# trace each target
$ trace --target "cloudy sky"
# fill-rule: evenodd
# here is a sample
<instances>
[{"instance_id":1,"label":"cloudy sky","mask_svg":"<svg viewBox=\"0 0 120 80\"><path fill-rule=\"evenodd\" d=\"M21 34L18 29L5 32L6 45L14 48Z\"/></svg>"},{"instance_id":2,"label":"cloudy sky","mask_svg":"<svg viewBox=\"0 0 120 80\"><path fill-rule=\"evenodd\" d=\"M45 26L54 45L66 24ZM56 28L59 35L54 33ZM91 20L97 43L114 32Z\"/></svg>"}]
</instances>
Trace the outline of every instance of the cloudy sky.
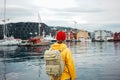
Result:
<instances>
[{"instance_id":1,"label":"cloudy sky","mask_svg":"<svg viewBox=\"0 0 120 80\"><path fill-rule=\"evenodd\" d=\"M6 18L9 18L10 20L6 22L43 22L50 26L68 26L77 28L81 29L86 29L92 31L98 29L103 29L115 31L119 31L120 33L120 0L6 0ZM5 18L3 16L4 12L4 8L3 10L4 4L4 0L0 0L0 23L4 23L1 21ZM40 16L40 18L38 18L38 13ZM76 26L75 24L76 22Z\"/></svg>"}]
</instances>

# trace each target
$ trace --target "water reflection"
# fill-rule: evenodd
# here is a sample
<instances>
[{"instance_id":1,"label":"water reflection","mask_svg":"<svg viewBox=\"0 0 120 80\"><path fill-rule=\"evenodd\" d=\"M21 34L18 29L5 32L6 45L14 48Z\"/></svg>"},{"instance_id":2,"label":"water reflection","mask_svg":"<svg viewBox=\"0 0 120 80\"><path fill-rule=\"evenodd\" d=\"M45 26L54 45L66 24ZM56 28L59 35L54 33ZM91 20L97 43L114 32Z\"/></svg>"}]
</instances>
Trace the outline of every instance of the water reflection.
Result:
<instances>
[{"instance_id":1,"label":"water reflection","mask_svg":"<svg viewBox=\"0 0 120 80\"><path fill-rule=\"evenodd\" d=\"M95 51L96 52L103 52L104 47L105 43L106 42L95 42L93 43Z\"/></svg>"},{"instance_id":2,"label":"water reflection","mask_svg":"<svg viewBox=\"0 0 120 80\"><path fill-rule=\"evenodd\" d=\"M120 42L114 42L114 51L117 55L118 54L120 53Z\"/></svg>"},{"instance_id":3,"label":"water reflection","mask_svg":"<svg viewBox=\"0 0 120 80\"><path fill-rule=\"evenodd\" d=\"M75 66L77 73L77 79L75 80L119 80L120 78L120 64L118 64L120 61L120 42L90 42L92 43L86 42L69 42L71 43L66 43L71 50L73 54L73 57L75 61ZM46 76L45 69L45 62L43 58L44 52L47 49L49 49L49 46L33 47L20 47L14 46L10 47L0 47L0 80L49 80L49 78L47 74Z\"/></svg>"},{"instance_id":4,"label":"water reflection","mask_svg":"<svg viewBox=\"0 0 120 80\"><path fill-rule=\"evenodd\" d=\"M71 49L74 54L78 54L87 53L89 51L91 44L90 42L72 42L72 46L68 47L70 48L71 48ZM69 42L69 44L70 44L70 43Z\"/></svg>"},{"instance_id":5,"label":"water reflection","mask_svg":"<svg viewBox=\"0 0 120 80\"><path fill-rule=\"evenodd\" d=\"M120 49L120 45L119 47L120 43L120 42L114 42L114 46L115 50L116 50Z\"/></svg>"},{"instance_id":6,"label":"water reflection","mask_svg":"<svg viewBox=\"0 0 120 80\"><path fill-rule=\"evenodd\" d=\"M36 71L39 78L41 76L40 74L42 73L42 69L44 65L43 58L44 51L49 48L49 46L35 47L26 47L10 46L2 46L4 47L0 47L0 80L17 80L15 79L20 80L22 80L22 78L18 79L16 78L19 78L19 72L23 71L21 72L23 72L29 69L34 70L35 67L37 67L38 71ZM21 73L20 75L22 76ZM13 76L14 74L14 78Z\"/></svg>"},{"instance_id":7,"label":"water reflection","mask_svg":"<svg viewBox=\"0 0 120 80\"><path fill-rule=\"evenodd\" d=\"M15 59L20 58L26 58L24 57L28 58L32 57L31 58L34 56L39 56L43 57L44 51L49 48L48 46L36 47L20 47L14 46L16 47L0 47L0 58L3 58L5 52L6 56L6 58L10 58L8 59L13 58L17 58Z\"/></svg>"},{"instance_id":8,"label":"water reflection","mask_svg":"<svg viewBox=\"0 0 120 80\"><path fill-rule=\"evenodd\" d=\"M113 42L93 42L91 43L79 43L75 46L77 46L77 50L76 48L78 54L74 54L74 50L73 52L75 63L77 71L77 80L119 80L120 78L120 63L119 65L120 59L120 42L115 43ZM84 54L81 54L82 53Z\"/></svg>"},{"instance_id":9,"label":"water reflection","mask_svg":"<svg viewBox=\"0 0 120 80\"><path fill-rule=\"evenodd\" d=\"M3 63L2 70L0 70L1 72L0 73L2 73L1 78L2 80L6 80L6 64L5 59L6 61L6 52L3 52Z\"/></svg>"}]
</instances>

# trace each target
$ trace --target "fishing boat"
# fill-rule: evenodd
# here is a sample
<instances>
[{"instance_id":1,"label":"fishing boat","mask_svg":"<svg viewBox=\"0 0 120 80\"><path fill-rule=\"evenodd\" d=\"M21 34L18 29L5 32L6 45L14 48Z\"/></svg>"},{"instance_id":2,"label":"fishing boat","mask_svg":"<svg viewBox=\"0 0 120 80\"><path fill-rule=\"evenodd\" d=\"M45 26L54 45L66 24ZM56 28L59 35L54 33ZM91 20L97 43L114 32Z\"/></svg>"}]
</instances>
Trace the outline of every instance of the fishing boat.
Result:
<instances>
[{"instance_id":1,"label":"fishing boat","mask_svg":"<svg viewBox=\"0 0 120 80\"><path fill-rule=\"evenodd\" d=\"M51 42L43 39L42 39L38 36L34 37L33 37L27 40L23 43L21 43L17 46L46 46L47 44L47 47L50 43Z\"/></svg>"},{"instance_id":2,"label":"fishing boat","mask_svg":"<svg viewBox=\"0 0 120 80\"><path fill-rule=\"evenodd\" d=\"M3 30L3 38L4 39L0 40L0 46L10 46L17 45L21 43L21 40L20 39L16 39L12 36L8 37L6 36L8 32L6 31L9 31L5 29L7 29L6 21L9 19L6 19L6 0L4 0L4 18L3 23L4 21Z\"/></svg>"}]
</instances>

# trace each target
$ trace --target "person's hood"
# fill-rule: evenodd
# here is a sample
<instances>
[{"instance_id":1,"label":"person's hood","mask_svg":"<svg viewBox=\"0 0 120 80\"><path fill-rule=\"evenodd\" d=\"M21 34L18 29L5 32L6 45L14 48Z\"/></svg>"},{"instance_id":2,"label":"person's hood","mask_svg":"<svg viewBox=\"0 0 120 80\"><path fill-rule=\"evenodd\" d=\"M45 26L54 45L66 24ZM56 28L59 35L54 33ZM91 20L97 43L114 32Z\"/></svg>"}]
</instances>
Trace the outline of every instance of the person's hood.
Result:
<instances>
[{"instance_id":1,"label":"person's hood","mask_svg":"<svg viewBox=\"0 0 120 80\"><path fill-rule=\"evenodd\" d=\"M61 43L63 44L53 43L55 44L51 45L51 49L56 50L60 50L61 51L66 48L67 48L66 44Z\"/></svg>"}]
</instances>

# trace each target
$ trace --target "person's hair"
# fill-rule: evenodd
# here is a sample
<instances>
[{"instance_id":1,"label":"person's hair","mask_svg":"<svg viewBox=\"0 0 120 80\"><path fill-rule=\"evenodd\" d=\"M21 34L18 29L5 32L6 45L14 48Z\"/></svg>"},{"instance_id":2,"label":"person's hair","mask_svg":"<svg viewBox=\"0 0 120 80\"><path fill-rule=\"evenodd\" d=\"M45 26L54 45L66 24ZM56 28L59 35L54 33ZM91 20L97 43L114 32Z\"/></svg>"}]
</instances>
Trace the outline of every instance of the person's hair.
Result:
<instances>
[{"instance_id":1,"label":"person's hair","mask_svg":"<svg viewBox=\"0 0 120 80\"><path fill-rule=\"evenodd\" d=\"M61 40L57 40L57 43L61 44L61 43L65 42Z\"/></svg>"}]
</instances>

